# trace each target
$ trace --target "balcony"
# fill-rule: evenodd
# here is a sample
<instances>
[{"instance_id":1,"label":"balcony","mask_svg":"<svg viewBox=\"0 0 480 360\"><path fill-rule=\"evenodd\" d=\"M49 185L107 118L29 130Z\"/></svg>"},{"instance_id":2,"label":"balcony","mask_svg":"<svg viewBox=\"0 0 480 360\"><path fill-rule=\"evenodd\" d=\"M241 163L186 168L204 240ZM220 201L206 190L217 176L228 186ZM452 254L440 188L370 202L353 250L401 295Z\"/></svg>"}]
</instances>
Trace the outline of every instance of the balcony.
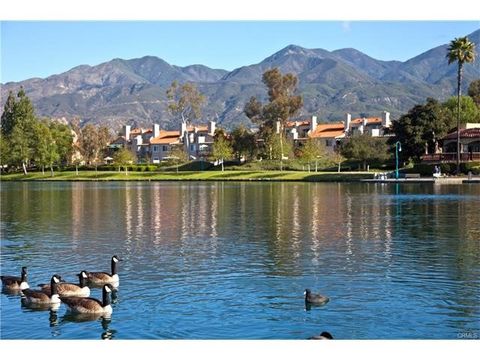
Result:
<instances>
[{"instance_id":1,"label":"balcony","mask_svg":"<svg viewBox=\"0 0 480 360\"><path fill-rule=\"evenodd\" d=\"M457 153L438 153L436 154L426 154L421 157L422 162L429 163L455 163L457 159ZM460 153L460 162L480 161L480 152L471 152L467 153Z\"/></svg>"}]
</instances>

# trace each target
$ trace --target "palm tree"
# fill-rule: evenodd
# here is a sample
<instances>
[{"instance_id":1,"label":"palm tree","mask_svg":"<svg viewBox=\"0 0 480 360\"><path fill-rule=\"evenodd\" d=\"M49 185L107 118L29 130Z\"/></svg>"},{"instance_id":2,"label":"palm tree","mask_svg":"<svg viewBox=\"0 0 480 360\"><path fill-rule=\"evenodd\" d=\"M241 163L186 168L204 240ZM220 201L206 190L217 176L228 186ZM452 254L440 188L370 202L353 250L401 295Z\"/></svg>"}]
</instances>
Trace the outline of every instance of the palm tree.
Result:
<instances>
[{"instance_id":1,"label":"palm tree","mask_svg":"<svg viewBox=\"0 0 480 360\"><path fill-rule=\"evenodd\" d=\"M460 170L460 105L461 85L463 66L464 63L472 63L475 59L475 44L466 37L455 38L455 39L451 41L447 51L448 65L454 62L458 62L457 85L457 162L456 173L459 174Z\"/></svg>"}]
</instances>

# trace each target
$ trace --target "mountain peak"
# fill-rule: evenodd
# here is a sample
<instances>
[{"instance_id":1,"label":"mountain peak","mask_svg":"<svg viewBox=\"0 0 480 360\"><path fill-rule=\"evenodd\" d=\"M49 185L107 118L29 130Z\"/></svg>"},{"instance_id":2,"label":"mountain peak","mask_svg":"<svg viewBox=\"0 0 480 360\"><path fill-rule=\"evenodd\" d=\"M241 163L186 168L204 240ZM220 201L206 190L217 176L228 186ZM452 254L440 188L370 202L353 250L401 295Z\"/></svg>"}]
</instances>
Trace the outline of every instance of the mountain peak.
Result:
<instances>
[{"instance_id":1,"label":"mountain peak","mask_svg":"<svg viewBox=\"0 0 480 360\"><path fill-rule=\"evenodd\" d=\"M307 49L297 45L291 44L276 53L284 56L287 55L308 55L310 51L310 50Z\"/></svg>"}]
</instances>

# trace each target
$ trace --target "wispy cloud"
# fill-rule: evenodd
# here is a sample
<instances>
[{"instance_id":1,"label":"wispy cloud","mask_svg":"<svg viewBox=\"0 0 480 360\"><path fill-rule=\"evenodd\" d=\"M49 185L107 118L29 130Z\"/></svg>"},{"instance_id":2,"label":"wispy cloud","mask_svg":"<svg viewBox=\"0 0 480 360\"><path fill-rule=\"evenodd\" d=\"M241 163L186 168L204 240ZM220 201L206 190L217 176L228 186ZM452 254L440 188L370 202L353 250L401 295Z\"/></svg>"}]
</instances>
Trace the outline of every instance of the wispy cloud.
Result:
<instances>
[{"instance_id":1,"label":"wispy cloud","mask_svg":"<svg viewBox=\"0 0 480 360\"><path fill-rule=\"evenodd\" d=\"M351 31L351 22L349 21L344 21L341 23L342 31L346 33Z\"/></svg>"}]
</instances>

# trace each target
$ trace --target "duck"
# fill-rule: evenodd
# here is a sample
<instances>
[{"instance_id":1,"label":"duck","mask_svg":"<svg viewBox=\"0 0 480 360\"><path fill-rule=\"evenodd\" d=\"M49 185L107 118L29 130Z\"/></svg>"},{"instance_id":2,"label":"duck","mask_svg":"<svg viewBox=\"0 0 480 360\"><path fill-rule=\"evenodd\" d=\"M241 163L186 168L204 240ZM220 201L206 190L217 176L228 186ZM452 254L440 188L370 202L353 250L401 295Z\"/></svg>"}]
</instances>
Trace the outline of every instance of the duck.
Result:
<instances>
[{"instance_id":1,"label":"duck","mask_svg":"<svg viewBox=\"0 0 480 360\"><path fill-rule=\"evenodd\" d=\"M107 284L109 284L117 288L119 284L119 276L117 272L117 264L120 260L115 254L111 259L111 273L103 272L86 272L89 284L100 286Z\"/></svg>"},{"instance_id":2,"label":"duck","mask_svg":"<svg viewBox=\"0 0 480 360\"><path fill-rule=\"evenodd\" d=\"M27 267L23 266L21 271L21 275L20 277L12 276L4 275L6 276L0 276L2 282L2 286L4 289L11 290L21 290L28 289L29 285L27 281Z\"/></svg>"},{"instance_id":3,"label":"duck","mask_svg":"<svg viewBox=\"0 0 480 360\"><path fill-rule=\"evenodd\" d=\"M312 293L310 289L307 288L304 293L305 297L305 303L311 305L323 305L329 302L329 298L326 296L321 295Z\"/></svg>"},{"instance_id":4,"label":"duck","mask_svg":"<svg viewBox=\"0 0 480 360\"><path fill-rule=\"evenodd\" d=\"M73 296L84 297L88 297L90 294L90 288L86 285L87 275L86 271L82 271L77 275L79 278L79 284L76 284L64 282L59 282L57 285L57 292L60 297L68 297ZM43 292L48 295L51 293L51 286L48 284L39 284Z\"/></svg>"},{"instance_id":5,"label":"duck","mask_svg":"<svg viewBox=\"0 0 480 360\"><path fill-rule=\"evenodd\" d=\"M22 302L25 306L34 305L59 304L60 304L60 298L57 291L57 285L59 282L59 278L56 274L52 276L50 286L51 290L49 294L47 294L40 289L39 290L27 289L22 290Z\"/></svg>"},{"instance_id":6,"label":"duck","mask_svg":"<svg viewBox=\"0 0 480 360\"><path fill-rule=\"evenodd\" d=\"M82 314L100 314L107 315L111 314L113 310L111 306L110 294L112 286L108 284L105 284L102 289L102 301L94 298L88 297L60 297L61 301L68 306L71 313Z\"/></svg>"},{"instance_id":7,"label":"duck","mask_svg":"<svg viewBox=\"0 0 480 360\"><path fill-rule=\"evenodd\" d=\"M307 339L312 340L332 340L333 338L333 336L328 332L324 331L319 335L315 335Z\"/></svg>"}]
</instances>

